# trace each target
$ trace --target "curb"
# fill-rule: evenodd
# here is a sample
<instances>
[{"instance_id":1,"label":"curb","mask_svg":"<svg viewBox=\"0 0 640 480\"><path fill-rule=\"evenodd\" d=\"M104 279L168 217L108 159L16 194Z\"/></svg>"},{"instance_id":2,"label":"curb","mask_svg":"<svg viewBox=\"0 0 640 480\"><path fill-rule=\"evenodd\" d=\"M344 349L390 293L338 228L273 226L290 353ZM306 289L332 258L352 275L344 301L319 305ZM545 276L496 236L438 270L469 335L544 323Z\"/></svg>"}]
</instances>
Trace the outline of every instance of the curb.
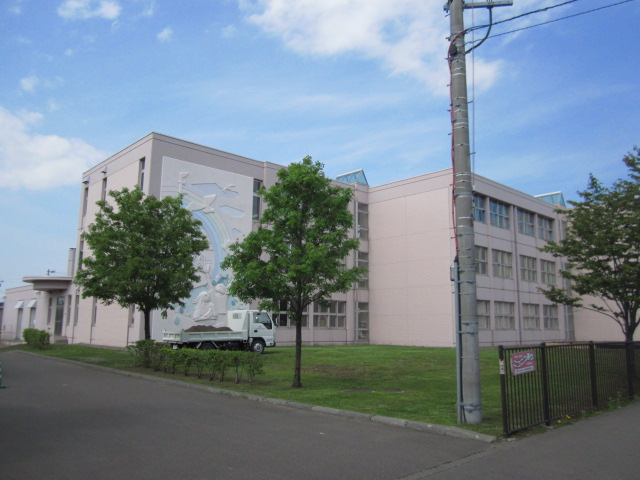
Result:
<instances>
[{"instance_id":1,"label":"curb","mask_svg":"<svg viewBox=\"0 0 640 480\"><path fill-rule=\"evenodd\" d=\"M368 421L385 425L409 429L429 433L479 441L486 443L494 443L498 437L470 431L459 427L441 425L390 417L381 416L352 411L319 406L263 396L213 387L188 383L177 380L115 369L98 365L84 363L72 360L42 355L35 353L19 350L19 353L36 356L43 358L107 372L115 373L120 375L174 385L247 400L267 403L277 406L292 408L337 416L346 419Z\"/></svg>"}]
</instances>

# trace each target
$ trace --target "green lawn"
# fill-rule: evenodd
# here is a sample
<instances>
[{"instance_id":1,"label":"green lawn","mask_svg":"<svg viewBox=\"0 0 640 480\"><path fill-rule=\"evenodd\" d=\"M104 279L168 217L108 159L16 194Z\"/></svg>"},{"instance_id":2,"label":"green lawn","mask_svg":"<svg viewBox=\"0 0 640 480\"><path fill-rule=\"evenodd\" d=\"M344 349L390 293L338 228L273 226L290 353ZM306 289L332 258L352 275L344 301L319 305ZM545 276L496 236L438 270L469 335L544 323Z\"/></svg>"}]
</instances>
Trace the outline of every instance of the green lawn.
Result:
<instances>
[{"instance_id":1,"label":"green lawn","mask_svg":"<svg viewBox=\"0 0 640 480\"><path fill-rule=\"evenodd\" d=\"M135 371L233 390L299 402L372 414L446 425L457 425L455 349L390 346L337 346L303 347L302 360L302 389L290 389L293 378L294 347L269 348L263 356L264 374L258 376L253 387L245 382L234 384L232 374L222 383L205 379L197 379L193 371L189 377L180 374L170 375L133 366L130 355L126 351L74 345L52 345L48 350L37 351L25 346L19 348L52 356L124 370ZM464 428L491 435L500 435L502 431L498 361L497 349L482 349L481 355L483 423L475 426L463 425Z\"/></svg>"}]
</instances>

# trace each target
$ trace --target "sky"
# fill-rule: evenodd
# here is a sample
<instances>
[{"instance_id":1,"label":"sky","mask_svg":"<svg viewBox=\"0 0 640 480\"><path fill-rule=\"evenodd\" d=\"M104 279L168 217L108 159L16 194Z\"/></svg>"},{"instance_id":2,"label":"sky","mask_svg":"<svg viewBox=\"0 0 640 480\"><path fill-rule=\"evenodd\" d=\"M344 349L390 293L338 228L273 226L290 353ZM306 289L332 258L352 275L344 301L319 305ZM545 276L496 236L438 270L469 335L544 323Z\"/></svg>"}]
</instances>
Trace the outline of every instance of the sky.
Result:
<instances>
[{"instance_id":1,"label":"sky","mask_svg":"<svg viewBox=\"0 0 640 480\"><path fill-rule=\"evenodd\" d=\"M20 287L24 276L65 274L68 249L75 247L82 172L153 131L258 160L286 165L309 155L323 163L329 177L363 168L372 186L451 167L447 53L450 21L439 0L0 0L0 222L0 298L6 288ZM513 5L493 8L494 25L489 39L467 56L474 172L532 195L562 191L568 200L578 200L592 173L607 185L627 174L621 158L640 142L640 0L609 7L620 0L576 0L563 6L508 20L519 15L561 3L565 0L514 0ZM490 21L487 8L465 10L465 27L486 25ZM487 30L480 28L466 35L467 41L480 40Z\"/></svg>"}]
</instances>

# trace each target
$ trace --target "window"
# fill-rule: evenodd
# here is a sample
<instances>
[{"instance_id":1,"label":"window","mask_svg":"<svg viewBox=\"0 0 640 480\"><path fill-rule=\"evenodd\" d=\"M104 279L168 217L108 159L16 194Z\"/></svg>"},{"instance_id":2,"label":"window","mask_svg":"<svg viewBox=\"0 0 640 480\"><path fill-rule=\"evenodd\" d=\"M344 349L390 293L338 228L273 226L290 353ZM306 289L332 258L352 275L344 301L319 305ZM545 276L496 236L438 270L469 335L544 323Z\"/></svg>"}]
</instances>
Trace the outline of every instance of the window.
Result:
<instances>
[{"instance_id":1,"label":"window","mask_svg":"<svg viewBox=\"0 0 640 480\"><path fill-rule=\"evenodd\" d=\"M31 300L27 306L29 309L29 328L36 328L36 309L35 305L36 301L35 300Z\"/></svg>"},{"instance_id":2,"label":"window","mask_svg":"<svg viewBox=\"0 0 640 480\"><path fill-rule=\"evenodd\" d=\"M513 302L495 302L495 328L500 330L513 329L515 328L515 317L514 312L515 310Z\"/></svg>"},{"instance_id":3,"label":"window","mask_svg":"<svg viewBox=\"0 0 640 480\"><path fill-rule=\"evenodd\" d=\"M91 324L93 326L95 326L97 321L97 299L95 298L93 298L92 305Z\"/></svg>"},{"instance_id":4,"label":"window","mask_svg":"<svg viewBox=\"0 0 640 480\"><path fill-rule=\"evenodd\" d=\"M102 179L101 194L101 200L104 201L106 200L107 194L107 179L106 177Z\"/></svg>"},{"instance_id":5,"label":"window","mask_svg":"<svg viewBox=\"0 0 640 480\"><path fill-rule=\"evenodd\" d=\"M254 178L253 183L253 202L252 217L253 221L258 221L260 217L261 211L261 198L258 192L262 186L262 181Z\"/></svg>"},{"instance_id":6,"label":"window","mask_svg":"<svg viewBox=\"0 0 640 480\"><path fill-rule=\"evenodd\" d=\"M274 303L278 304L279 312L272 312L272 317L274 321L277 325L281 327L285 327L289 326L288 309L288 301L279 301L275 300Z\"/></svg>"},{"instance_id":7,"label":"window","mask_svg":"<svg viewBox=\"0 0 640 480\"><path fill-rule=\"evenodd\" d=\"M135 305L131 305L129 308L128 315L128 321L129 327L130 327L134 326L135 322Z\"/></svg>"},{"instance_id":8,"label":"window","mask_svg":"<svg viewBox=\"0 0 640 480\"><path fill-rule=\"evenodd\" d=\"M559 329L558 310L557 305L543 305L544 329L557 330Z\"/></svg>"},{"instance_id":9,"label":"window","mask_svg":"<svg viewBox=\"0 0 640 480\"><path fill-rule=\"evenodd\" d=\"M555 262L543 260L540 261L541 273L541 280L543 284L556 286Z\"/></svg>"},{"instance_id":10,"label":"window","mask_svg":"<svg viewBox=\"0 0 640 480\"><path fill-rule=\"evenodd\" d=\"M280 311L272 313L272 317L274 321L280 327L295 327L295 323L288 313L288 301L275 301L275 303L279 305ZM302 327L308 327L308 306L303 310L302 319Z\"/></svg>"},{"instance_id":11,"label":"window","mask_svg":"<svg viewBox=\"0 0 640 480\"><path fill-rule=\"evenodd\" d=\"M47 325L50 325L51 323L52 317L54 310L54 306L53 297L50 297L48 303L47 323Z\"/></svg>"},{"instance_id":12,"label":"window","mask_svg":"<svg viewBox=\"0 0 640 480\"><path fill-rule=\"evenodd\" d=\"M273 326L272 322L269 316L266 312L252 312L252 322L255 324L261 324L265 328L271 330Z\"/></svg>"},{"instance_id":13,"label":"window","mask_svg":"<svg viewBox=\"0 0 640 480\"><path fill-rule=\"evenodd\" d=\"M520 256L520 276L521 280L528 282L537 282L537 258L521 255Z\"/></svg>"},{"instance_id":14,"label":"window","mask_svg":"<svg viewBox=\"0 0 640 480\"><path fill-rule=\"evenodd\" d=\"M519 209L517 210L518 222L518 232L525 235L531 236L535 236L535 214L525 210Z\"/></svg>"},{"instance_id":15,"label":"window","mask_svg":"<svg viewBox=\"0 0 640 480\"><path fill-rule=\"evenodd\" d=\"M510 217L509 212L510 208L509 205L503 203L493 199L490 199L490 221L491 225L501 228L506 229L510 229Z\"/></svg>"},{"instance_id":16,"label":"window","mask_svg":"<svg viewBox=\"0 0 640 480\"><path fill-rule=\"evenodd\" d=\"M79 248L78 259L77 270L83 269L82 268L82 264L84 252L84 241L82 240L80 240Z\"/></svg>"},{"instance_id":17,"label":"window","mask_svg":"<svg viewBox=\"0 0 640 480\"><path fill-rule=\"evenodd\" d=\"M337 328L344 329L346 325L346 301L339 301L331 300L328 306L321 306L319 301L314 303L314 311L313 324L314 328Z\"/></svg>"},{"instance_id":18,"label":"window","mask_svg":"<svg viewBox=\"0 0 640 480\"><path fill-rule=\"evenodd\" d=\"M539 305L535 304L523 304L522 307L523 325L525 329L533 330L537 330L540 328L539 315Z\"/></svg>"},{"instance_id":19,"label":"window","mask_svg":"<svg viewBox=\"0 0 640 480\"><path fill-rule=\"evenodd\" d=\"M368 340L369 336L369 307L368 303L360 302L357 305L357 340Z\"/></svg>"},{"instance_id":20,"label":"window","mask_svg":"<svg viewBox=\"0 0 640 480\"><path fill-rule=\"evenodd\" d=\"M486 197L480 195L474 194L473 199L473 215L474 221L486 223Z\"/></svg>"},{"instance_id":21,"label":"window","mask_svg":"<svg viewBox=\"0 0 640 480\"><path fill-rule=\"evenodd\" d=\"M538 237L545 240L552 241L553 239L553 220L546 217L538 216Z\"/></svg>"},{"instance_id":22,"label":"window","mask_svg":"<svg viewBox=\"0 0 640 480\"><path fill-rule=\"evenodd\" d=\"M488 258L488 249L485 247L476 246L475 249L476 273L480 275L488 275L487 256Z\"/></svg>"},{"instance_id":23,"label":"window","mask_svg":"<svg viewBox=\"0 0 640 480\"><path fill-rule=\"evenodd\" d=\"M75 298L74 317L74 326L78 325L79 305L80 298L80 294L81 293L77 292Z\"/></svg>"},{"instance_id":24,"label":"window","mask_svg":"<svg viewBox=\"0 0 640 480\"><path fill-rule=\"evenodd\" d=\"M88 205L89 187L85 185L83 192L83 199L82 216L85 217L87 213Z\"/></svg>"},{"instance_id":25,"label":"window","mask_svg":"<svg viewBox=\"0 0 640 480\"><path fill-rule=\"evenodd\" d=\"M70 324L71 319L72 301L72 297L71 295L67 295L67 302L66 321L66 325L69 326Z\"/></svg>"},{"instance_id":26,"label":"window","mask_svg":"<svg viewBox=\"0 0 640 480\"><path fill-rule=\"evenodd\" d=\"M490 329L490 302L487 300L477 300L477 305L478 329Z\"/></svg>"},{"instance_id":27,"label":"window","mask_svg":"<svg viewBox=\"0 0 640 480\"><path fill-rule=\"evenodd\" d=\"M359 267L363 267L368 269L368 257L368 253L364 252L358 252L358 257L357 262ZM369 277L368 270L364 274L363 278L358 282L357 287L361 289L367 289L369 286L368 281Z\"/></svg>"},{"instance_id":28,"label":"window","mask_svg":"<svg viewBox=\"0 0 640 480\"><path fill-rule=\"evenodd\" d=\"M498 250L492 250L493 258L493 276L501 278L512 278L512 255L511 253Z\"/></svg>"},{"instance_id":29,"label":"window","mask_svg":"<svg viewBox=\"0 0 640 480\"><path fill-rule=\"evenodd\" d=\"M144 157L139 160L138 185L138 186L142 191L144 187L145 164L145 159Z\"/></svg>"},{"instance_id":30,"label":"window","mask_svg":"<svg viewBox=\"0 0 640 480\"><path fill-rule=\"evenodd\" d=\"M356 237L363 239L368 239L368 232L369 228L368 223L368 204L358 203L357 210L357 222Z\"/></svg>"}]
</instances>

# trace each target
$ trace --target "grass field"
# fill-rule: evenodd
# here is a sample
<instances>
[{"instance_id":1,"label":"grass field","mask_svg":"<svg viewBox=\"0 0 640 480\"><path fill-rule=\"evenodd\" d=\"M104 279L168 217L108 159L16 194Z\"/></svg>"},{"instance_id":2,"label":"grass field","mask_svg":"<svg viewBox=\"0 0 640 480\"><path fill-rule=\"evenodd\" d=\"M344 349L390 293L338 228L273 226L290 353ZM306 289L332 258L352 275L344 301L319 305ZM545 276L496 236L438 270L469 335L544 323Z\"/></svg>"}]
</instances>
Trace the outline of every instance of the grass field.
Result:
<instances>
[{"instance_id":1,"label":"grass field","mask_svg":"<svg viewBox=\"0 0 640 480\"><path fill-rule=\"evenodd\" d=\"M245 382L236 385L230 375L223 383L196 378L194 373L187 377L180 374L171 375L134 366L127 351L75 345L52 345L48 350L38 351L24 345L19 348L52 356L119 369L169 377L179 380L299 402L372 414L446 425L457 425L455 349L390 346L337 346L303 347L302 360L302 389L292 389L294 354L294 347L279 347L267 350L263 356L264 374L258 376L253 386ZM483 423L479 425L463 425L467 429L491 435L500 435L502 431L498 361L497 349L482 349L481 355Z\"/></svg>"}]
</instances>

